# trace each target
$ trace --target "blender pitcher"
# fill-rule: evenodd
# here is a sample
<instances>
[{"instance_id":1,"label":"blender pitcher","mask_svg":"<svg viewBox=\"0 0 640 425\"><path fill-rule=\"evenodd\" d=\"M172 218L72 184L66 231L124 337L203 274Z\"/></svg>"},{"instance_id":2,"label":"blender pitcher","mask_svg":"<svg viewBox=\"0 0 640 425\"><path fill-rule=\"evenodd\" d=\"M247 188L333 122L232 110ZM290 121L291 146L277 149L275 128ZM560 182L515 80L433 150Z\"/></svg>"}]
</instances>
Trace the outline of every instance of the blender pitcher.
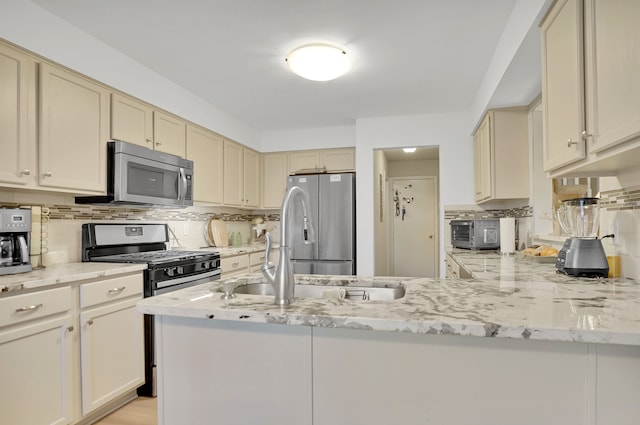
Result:
<instances>
[{"instance_id":1,"label":"blender pitcher","mask_svg":"<svg viewBox=\"0 0 640 425\"><path fill-rule=\"evenodd\" d=\"M578 198L569 200L563 201L563 207L558 210L558 218L563 229L569 233L571 237L580 238L596 238L599 225L599 200L596 198Z\"/></svg>"}]
</instances>

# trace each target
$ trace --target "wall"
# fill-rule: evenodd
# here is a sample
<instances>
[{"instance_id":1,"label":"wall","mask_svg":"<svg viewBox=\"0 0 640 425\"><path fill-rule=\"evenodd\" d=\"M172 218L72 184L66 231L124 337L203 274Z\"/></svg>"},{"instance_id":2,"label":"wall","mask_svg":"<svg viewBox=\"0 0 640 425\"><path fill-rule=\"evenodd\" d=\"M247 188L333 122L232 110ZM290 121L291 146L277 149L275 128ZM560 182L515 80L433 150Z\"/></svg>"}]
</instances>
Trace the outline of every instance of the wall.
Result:
<instances>
[{"instance_id":1,"label":"wall","mask_svg":"<svg viewBox=\"0 0 640 425\"><path fill-rule=\"evenodd\" d=\"M150 103L255 149L260 149L258 133L252 128L234 117L124 55L29 1L23 0L2 0L0 19L0 37L42 56Z\"/></svg>"},{"instance_id":2,"label":"wall","mask_svg":"<svg viewBox=\"0 0 640 425\"><path fill-rule=\"evenodd\" d=\"M611 233L616 235L615 239L604 239L603 244L607 255L621 255L621 270L622 276L636 279L640 279L640 165L632 169L623 171L616 177L606 177L600 178L601 201L600 236Z\"/></svg>"},{"instance_id":3,"label":"wall","mask_svg":"<svg viewBox=\"0 0 640 425\"><path fill-rule=\"evenodd\" d=\"M439 147L440 169L439 189L440 199L439 216L444 217L443 204L474 204L473 179L472 137L466 131L471 116L467 113L449 113L377 118L358 119L356 125L356 167L359 178L357 180L357 247L358 274L371 275L374 271L375 249L372 236L375 228L374 217L375 195L374 150L379 149L411 146L422 147ZM441 237L439 258L444 258L444 242ZM441 219L439 233L443 234L444 224ZM441 276L444 272L444 263L441 261Z\"/></svg>"},{"instance_id":4,"label":"wall","mask_svg":"<svg viewBox=\"0 0 640 425\"><path fill-rule=\"evenodd\" d=\"M388 176L391 177L403 177L426 176L433 176L437 177L439 174L439 160L409 160L405 161L389 161Z\"/></svg>"},{"instance_id":5,"label":"wall","mask_svg":"<svg viewBox=\"0 0 640 425\"><path fill-rule=\"evenodd\" d=\"M263 152L292 151L306 149L319 149L349 147L355 147L355 137L356 127L355 126L342 126L282 131L270 131L262 133L260 143Z\"/></svg>"},{"instance_id":6,"label":"wall","mask_svg":"<svg viewBox=\"0 0 640 425\"><path fill-rule=\"evenodd\" d=\"M374 266L374 274L378 276L388 276L390 268L389 259L389 252L388 248L389 244L389 209L387 202L389 198L388 193L388 162L382 150L374 150L374 204L373 208L374 218L374 253L375 257Z\"/></svg>"}]
</instances>

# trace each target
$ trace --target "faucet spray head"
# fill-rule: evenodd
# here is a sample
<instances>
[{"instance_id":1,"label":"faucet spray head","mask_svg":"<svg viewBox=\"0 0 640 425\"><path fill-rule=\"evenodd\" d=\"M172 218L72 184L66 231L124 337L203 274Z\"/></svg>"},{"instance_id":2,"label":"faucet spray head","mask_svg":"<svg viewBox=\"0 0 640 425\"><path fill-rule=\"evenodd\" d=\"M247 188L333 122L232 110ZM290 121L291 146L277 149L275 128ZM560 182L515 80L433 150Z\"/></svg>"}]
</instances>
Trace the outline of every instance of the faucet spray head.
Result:
<instances>
[{"instance_id":1,"label":"faucet spray head","mask_svg":"<svg viewBox=\"0 0 640 425\"><path fill-rule=\"evenodd\" d=\"M311 244L315 242L315 235L314 226L313 226L311 221L309 220L307 216L304 216L303 223L303 242L306 244Z\"/></svg>"}]
</instances>

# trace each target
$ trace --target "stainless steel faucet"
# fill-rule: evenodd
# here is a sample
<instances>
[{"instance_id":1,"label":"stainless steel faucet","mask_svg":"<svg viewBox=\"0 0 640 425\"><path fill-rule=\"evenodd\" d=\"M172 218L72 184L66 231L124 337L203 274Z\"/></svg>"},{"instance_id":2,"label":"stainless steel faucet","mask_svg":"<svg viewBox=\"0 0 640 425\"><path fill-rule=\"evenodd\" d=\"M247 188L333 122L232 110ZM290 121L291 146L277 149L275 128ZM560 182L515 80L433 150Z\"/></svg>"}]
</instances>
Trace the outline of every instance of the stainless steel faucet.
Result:
<instances>
[{"instance_id":1,"label":"stainless steel faucet","mask_svg":"<svg viewBox=\"0 0 640 425\"><path fill-rule=\"evenodd\" d=\"M280 305L287 305L292 303L294 299L294 294L295 282L293 270L290 259L290 225L291 217L294 216L292 209L294 205L294 201L297 200L302 209L303 216L302 231L303 242L307 244L315 243L315 234L313 226L310 219L310 204L307 193L300 186L292 186L286 194L283 202L281 211L279 260L277 268L269 259L272 242L271 235L267 231L266 238L266 245L265 260L261 268L263 274L267 281L271 283L275 292L275 299L274 303Z\"/></svg>"}]
</instances>

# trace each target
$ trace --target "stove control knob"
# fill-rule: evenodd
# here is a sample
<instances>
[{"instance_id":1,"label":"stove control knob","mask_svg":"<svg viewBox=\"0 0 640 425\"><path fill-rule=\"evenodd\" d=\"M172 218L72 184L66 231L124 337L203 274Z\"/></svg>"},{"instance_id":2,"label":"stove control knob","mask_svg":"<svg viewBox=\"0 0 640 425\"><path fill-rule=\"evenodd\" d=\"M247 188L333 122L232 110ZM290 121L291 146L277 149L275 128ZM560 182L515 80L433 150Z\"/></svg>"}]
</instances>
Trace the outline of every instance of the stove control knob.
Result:
<instances>
[{"instance_id":1,"label":"stove control knob","mask_svg":"<svg viewBox=\"0 0 640 425\"><path fill-rule=\"evenodd\" d=\"M176 268L168 268L167 270L166 268L165 274L170 277L172 277L176 275Z\"/></svg>"},{"instance_id":2,"label":"stove control knob","mask_svg":"<svg viewBox=\"0 0 640 425\"><path fill-rule=\"evenodd\" d=\"M177 266L176 269L176 274L178 275L182 275L184 272L184 268L181 266Z\"/></svg>"}]
</instances>

